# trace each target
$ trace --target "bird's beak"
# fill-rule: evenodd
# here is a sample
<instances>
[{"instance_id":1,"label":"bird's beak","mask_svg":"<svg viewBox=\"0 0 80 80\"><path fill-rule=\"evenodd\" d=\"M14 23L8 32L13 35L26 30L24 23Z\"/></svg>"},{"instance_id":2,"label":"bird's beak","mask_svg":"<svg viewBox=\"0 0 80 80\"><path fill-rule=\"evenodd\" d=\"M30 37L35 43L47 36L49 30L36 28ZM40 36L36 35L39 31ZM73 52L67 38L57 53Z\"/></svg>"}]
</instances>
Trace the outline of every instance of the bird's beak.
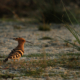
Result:
<instances>
[{"instance_id":1,"label":"bird's beak","mask_svg":"<svg viewBox=\"0 0 80 80\"><path fill-rule=\"evenodd\" d=\"M32 42L26 41L27 42L33 44Z\"/></svg>"},{"instance_id":2,"label":"bird's beak","mask_svg":"<svg viewBox=\"0 0 80 80\"><path fill-rule=\"evenodd\" d=\"M11 38L14 40L15 40L15 38Z\"/></svg>"},{"instance_id":3,"label":"bird's beak","mask_svg":"<svg viewBox=\"0 0 80 80\"><path fill-rule=\"evenodd\" d=\"M11 38L14 40L16 40L16 38Z\"/></svg>"},{"instance_id":4,"label":"bird's beak","mask_svg":"<svg viewBox=\"0 0 80 80\"><path fill-rule=\"evenodd\" d=\"M15 40L15 38L11 38L9 39Z\"/></svg>"}]
</instances>

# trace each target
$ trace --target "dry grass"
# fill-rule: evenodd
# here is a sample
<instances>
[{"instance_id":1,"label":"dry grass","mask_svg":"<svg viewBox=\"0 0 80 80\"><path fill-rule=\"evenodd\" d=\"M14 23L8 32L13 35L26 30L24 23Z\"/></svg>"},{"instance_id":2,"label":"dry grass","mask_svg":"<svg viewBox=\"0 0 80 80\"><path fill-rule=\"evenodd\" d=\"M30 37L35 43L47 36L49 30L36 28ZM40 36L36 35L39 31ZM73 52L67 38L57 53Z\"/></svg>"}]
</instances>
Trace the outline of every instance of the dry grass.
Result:
<instances>
[{"instance_id":1,"label":"dry grass","mask_svg":"<svg viewBox=\"0 0 80 80\"><path fill-rule=\"evenodd\" d=\"M46 59L46 56L45 49L43 46L43 57L39 59L35 60L32 59L27 61L25 60L21 60L17 62L18 61L13 62L15 61L7 62L6 64L2 64L2 62L0 62L0 66L3 66L3 69L0 70L8 69L7 70L9 73L9 70L15 71L19 71L20 75L18 76L32 76L36 78L37 76L38 78L41 77L39 78L44 77L47 79L45 80L49 80L49 77L52 77L59 76L64 79L69 79L71 75L72 77L73 75L72 79L74 76L74 74L68 72L68 75L66 71L66 70L63 72L58 71L58 72L57 74L54 70L56 67L61 67L65 68L71 72L73 70L75 70L75 76L79 77L80 72L79 74L79 72L76 72L76 70L80 70L80 66L79 62L80 64L80 59L79 55L80 55L79 53L68 53L60 55L59 55L57 59ZM53 69L51 71L53 70L53 72L51 72L47 69L49 68L47 67L51 67ZM5 73L7 72L3 73L6 74L1 76L3 79L3 76L7 77L5 76L9 75ZM16 77L15 75L14 77Z\"/></svg>"},{"instance_id":2,"label":"dry grass","mask_svg":"<svg viewBox=\"0 0 80 80\"><path fill-rule=\"evenodd\" d=\"M71 53L71 55L70 54L60 55L60 56L58 56L58 59L46 59L46 55L44 54L44 57L38 60L30 60L30 61L25 61L23 60L24 61L14 62L14 61L13 62L8 62L8 63L6 63L5 67L9 67L10 68L12 66L12 68L15 68L17 66L18 69L20 69L20 68L25 68L26 69L26 68L45 68L50 66L54 67L58 65L63 67L66 67L67 68L75 69L80 66L79 62L80 63L80 57L78 57L78 54L75 53L75 55ZM74 55L74 56L73 55ZM76 56L75 56L76 55Z\"/></svg>"}]
</instances>

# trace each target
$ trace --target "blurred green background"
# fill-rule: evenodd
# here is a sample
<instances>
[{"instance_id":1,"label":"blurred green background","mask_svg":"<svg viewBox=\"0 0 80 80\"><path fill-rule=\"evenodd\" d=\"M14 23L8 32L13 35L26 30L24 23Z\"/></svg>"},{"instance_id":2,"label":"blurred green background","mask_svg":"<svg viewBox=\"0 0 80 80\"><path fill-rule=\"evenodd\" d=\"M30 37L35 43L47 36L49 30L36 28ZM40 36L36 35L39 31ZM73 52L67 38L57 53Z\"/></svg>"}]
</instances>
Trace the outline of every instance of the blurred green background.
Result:
<instances>
[{"instance_id":1,"label":"blurred green background","mask_svg":"<svg viewBox=\"0 0 80 80\"><path fill-rule=\"evenodd\" d=\"M38 22L49 23L62 23L62 21L65 23L70 23L69 18L67 16L64 8L66 8L67 11L69 16L74 23L75 21L73 17L70 13L70 12L76 17L79 22L80 22L80 0L63 0L64 6L66 7L63 7L63 5L61 1L62 0L0 0L0 19L16 19L21 20L21 18L24 22L24 19L28 19L26 18L34 20L35 18Z\"/></svg>"}]
</instances>

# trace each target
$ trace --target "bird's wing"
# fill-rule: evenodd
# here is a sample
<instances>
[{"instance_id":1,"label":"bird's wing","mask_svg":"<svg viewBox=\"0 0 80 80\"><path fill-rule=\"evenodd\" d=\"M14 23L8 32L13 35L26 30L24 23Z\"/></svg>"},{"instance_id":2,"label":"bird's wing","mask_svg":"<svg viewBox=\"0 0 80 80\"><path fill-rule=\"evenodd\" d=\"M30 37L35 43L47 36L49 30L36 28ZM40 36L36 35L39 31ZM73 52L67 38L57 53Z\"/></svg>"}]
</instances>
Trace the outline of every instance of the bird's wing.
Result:
<instances>
[{"instance_id":1,"label":"bird's wing","mask_svg":"<svg viewBox=\"0 0 80 80\"><path fill-rule=\"evenodd\" d=\"M13 49L10 53L8 57L10 59L16 59L21 57L22 56L24 52L21 50L19 50L15 49L17 50Z\"/></svg>"},{"instance_id":2,"label":"bird's wing","mask_svg":"<svg viewBox=\"0 0 80 80\"><path fill-rule=\"evenodd\" d=\"M16 49L13 49L5 60L3 60L3 62L7 62L9 58L10 59L18 59L23 55L24 51Z\"/></svg>"}]
</instances>

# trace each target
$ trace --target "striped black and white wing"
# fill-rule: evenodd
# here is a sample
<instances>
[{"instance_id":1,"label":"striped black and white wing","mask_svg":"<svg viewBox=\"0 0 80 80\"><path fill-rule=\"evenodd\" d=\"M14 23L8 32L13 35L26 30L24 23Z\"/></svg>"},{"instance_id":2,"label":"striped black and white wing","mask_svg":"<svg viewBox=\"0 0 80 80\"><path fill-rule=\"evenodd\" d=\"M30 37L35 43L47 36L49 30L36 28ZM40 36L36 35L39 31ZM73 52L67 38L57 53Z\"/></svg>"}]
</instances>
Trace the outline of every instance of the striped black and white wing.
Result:
<instances>
[{"instance_id":1,"label":"striped black and white wing","mask_svg":"<svg viewBox=\"0 0 80 80\"><path fill-rule=\"evenodd\" d=\"M16 49L13 49L8 56L4 61L5 62L9 59L18 59L23 55L24 51Z\"/></svg>"}]
</instances>

